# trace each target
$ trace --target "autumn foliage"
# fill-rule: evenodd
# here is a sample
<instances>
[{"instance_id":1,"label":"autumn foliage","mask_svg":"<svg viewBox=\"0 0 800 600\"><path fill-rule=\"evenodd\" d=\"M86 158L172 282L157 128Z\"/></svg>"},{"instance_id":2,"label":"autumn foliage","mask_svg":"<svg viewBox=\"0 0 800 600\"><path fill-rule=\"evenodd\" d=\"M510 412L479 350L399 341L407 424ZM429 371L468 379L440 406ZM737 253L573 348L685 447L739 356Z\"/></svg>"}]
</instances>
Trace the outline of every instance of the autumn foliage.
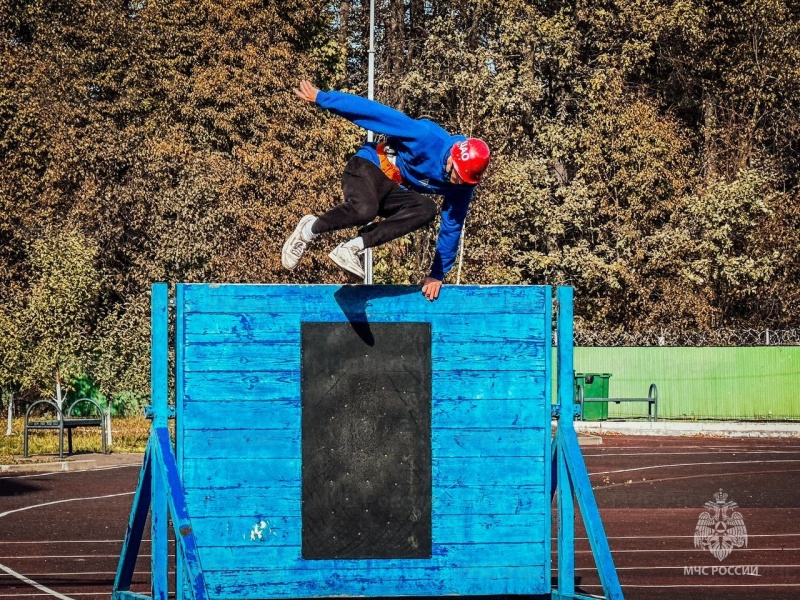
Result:
<instances>
[{"instance_id":1,"label":"autumn foliage","mask_svg":"<svg viewBox=\"0 0 800 600\"><path fill-rule=\"evenodd\" d=\"M719 327L797 327L800 305L800 8L786 0L452 1L378 0L376 98L413 116L433 118L450 130L487 139L496 156L467 219L461 283L568 284L576 288L578 329L629 331L656 327L696 331ZM283 271L278 257L282 241L302 214L324 210L340 200L340 171L366 133L294 98L290 89L303 77L327 87L367 94L368 3L351 1L267 0L127 0L0 0L0 338L0 386L30 395L51 387L56 370L66 381L88 373L107 395L149 389L149 284L184 281L337 283L347 281L326 257L335 239L315 245L295 272ZM430 266L436 229L434 225L375 251L375 282L418 284Z\"/></svg>"}]
</instances>

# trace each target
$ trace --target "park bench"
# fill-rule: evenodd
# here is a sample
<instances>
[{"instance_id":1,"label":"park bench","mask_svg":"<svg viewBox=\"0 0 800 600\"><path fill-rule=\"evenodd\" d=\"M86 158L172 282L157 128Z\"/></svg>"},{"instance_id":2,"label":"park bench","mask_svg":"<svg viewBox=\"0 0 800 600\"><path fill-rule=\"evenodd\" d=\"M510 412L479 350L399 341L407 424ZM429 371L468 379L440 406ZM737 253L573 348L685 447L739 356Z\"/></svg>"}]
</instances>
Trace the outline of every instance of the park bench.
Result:
<instances>
[{"instance_id":1,"label":"park bench","mask_svg":"<svg viewBox=\"0 0 800 600\"><path fill-rule=\"evenodd\" d=\"M644 402L648 403L648 411L647 418L651 421L657 420L657 412L658 392L656 384L654 383L650 385L647 397L611 398L585 398L584 393L583 386L579 384L576 385L576 402L581 406L579 414L581 420L583 420L583 408L586 403L599 402L613 402L617 404L624 402Z\"/></svg>"},{"instance_id":2,"label":"park bench","mask_svg":"<svg viewBox=\"0 0 800 600\"><path fill-rule=\"evenodd\" d=\"M107 453L106 436L106 416L101 406L94 400L87 398L79 398L63 408L59 408L58 404L52 399L41 399L34 402L27 408L24 424L24 457L29 457L29 431L34 430L57 430L59 437L59 458L63 458L64 432L67 431L68 447L68 455L73 453L72 430L81 427L98 427L101 433L102 449L103 453ZM88 407L89 415L80 414ZM37 416L36 412L43 413Z\"/></svg>"}]
</instances>

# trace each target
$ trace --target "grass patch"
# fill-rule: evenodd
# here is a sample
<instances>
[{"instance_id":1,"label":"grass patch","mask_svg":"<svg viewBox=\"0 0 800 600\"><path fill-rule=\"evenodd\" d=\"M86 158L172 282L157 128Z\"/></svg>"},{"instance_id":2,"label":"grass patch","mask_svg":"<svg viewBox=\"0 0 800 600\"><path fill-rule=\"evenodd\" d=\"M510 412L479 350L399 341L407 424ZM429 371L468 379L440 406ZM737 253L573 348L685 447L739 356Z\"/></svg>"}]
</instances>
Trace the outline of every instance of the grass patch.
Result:
<instances>
[{"instance_id":1,"label":"grass patch","mask_svg":"<svg viewBox=\"0 0 800 600\"><path fill-rule=\"evenodd\" d=\"M140 416L125 418L112 418L112 445L109 450L113 453L144 453L152 421ZM22 459L24 442L24 418L18 418L13 420L13 430L11 436L0 435L0 464L12 464ZM49 458L58 454L58 430L32 430L29 435L29 455L33 458ZM73 429L73 453L100 453L102 449L101 432L99 426ZM65 432L64 441L64 452L67 453L67 437ZM2 426L5 431L6 420Z\"/></svg>"}]
</instances>

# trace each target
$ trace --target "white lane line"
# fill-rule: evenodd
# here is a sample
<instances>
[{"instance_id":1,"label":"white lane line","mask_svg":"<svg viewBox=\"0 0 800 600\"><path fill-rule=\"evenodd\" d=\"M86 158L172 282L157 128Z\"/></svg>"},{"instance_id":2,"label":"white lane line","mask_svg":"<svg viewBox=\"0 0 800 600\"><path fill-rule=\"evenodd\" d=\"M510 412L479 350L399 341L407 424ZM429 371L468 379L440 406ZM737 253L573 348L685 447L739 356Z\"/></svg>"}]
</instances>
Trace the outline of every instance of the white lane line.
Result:
<instances>
[{"instance_id":1,"label":"white lane line","mask_svg":"<svg viewBox=\"0 0 800 600\"><path fill-rule=\"evenodd\" d=\"M679 584L657 585L647 585L625 584L621 586L625 589L634 588L648 588L652 589L671 588L727 588L731 587L752 588L768 588L787 587L800 588L800 584L796 583L792 584L759 583L757 584ZM602 584L582 584L578 587L583 588L601 588Z\"/></svg>"},{"instance_id":2,"label":"white lane line","mask_svg":"<svg viewBox=\"0 0 800 600\"><path fill-rule=\"evenodd\" d=\"M0 598L30 598L46 596L50 596L49 594L39 593L27 593L23 594L16 593L12 594L0 594ZM78 600L83 597L90 596L102 596L108 598L110 592L75 592L75 598L71 598L68 600ZM169 597L174 597L174 593L170 593Z\"/></svg>"},{"instance_id":3,"label":"white lane line","mask_svg":"<svg viewBox=\"0 0 800 600\"><path fill-rule=\"evenodd\" d=\"M75 470L71 470L39 473L23 475L14 475L0 476L0 480L11 479L21 479L46 476L51 475L56 475L72 473L83 473L116 469L134 467L142 467L141 463L134 464L126 464L93 468L94 469Z\"/></svg>"},{"instance_id":4,"label":"white lane line","mask_svg":"<svg viewBox=\"0 0 800 600\"><path fill-rule=\"evenodd\" d=\"M617 549L610 551L614 554L637 553L647 552L648 553L687 553L689 552L700 553L704 551L697 549L662 549L638 548L636 549L625 549L621 550ZM736 548L737 553L748 552L779 552L800 551L800 547L792 548L782 547L784 548ZM593 550L576 550L575 554L588 554L593 553Z\"/></svg>"},{"instance_id":5,"label":"white lane line","mask_svg":"<svg viewBox=\"0 0 800 600\"><path fill-rule=\"evenodd\" d=\"M684 463L673 463L669 464L655 465L625 469L606 471L594 472L588 473L592 475L613 474L637 471L678 467L690 467L710 465L729 465L738 464L751 465L773 463L800 463L800 459L778 459L774 460L750 461L722 461L706 462Z\"/></svg>"},{"instance_id":6,"label":"white lane line","mask_svg":"<svg viewBox=\"0 0 800 600\"><path fill-rule=\"evenodd\" d=\"M666 539L670 538L675 539L693 539L694 535L666 535L654 534L650 536L607 536L607 539L615 539L619 540L630 539L636 540L641 539L652 540L657 535L658 539ZM779 534L748 534L748 538L753 538L762 537L766 538L773 537L796 537L800 536L800 533L783 533ZM575 536L574 539L579 540L588 541L588 537L581 537ZM556 540L558 536L552 536L551 539Z\"/></svg>"},{"instance_id":7,"label":"white lane line","mask_svg":"<svg viewBox=\"0 0 800 600\"><path fill-rule=\"evenodd\" d=\"M86 572L44 572L35 574L38 576L81 576L94 575L101 576L115 575L117 571L88 571ZM150 575L150 571L135 571L133 575ZM0 573L0 579L11 575ZM174 571L169 571L169 574L174 574Z\"/></svg>"},{"instance_id":8,"label":"white lane line","mask_svg":"<svg viewBox=\"0 0 800 600\"><path fill-rule=\"evenodd\" d=\"M74 600L68 596L59 593L45 586L40 584L17 572L9 568L2 564L0 564L0 570L31 586L48 595L56 598L60 600Z\"/></svg>"},{"instance_id":9,"label":"white lane line","mask_svg":"<svg viewBox=\"0 0 800 600\"><path fill-rule=\"evenodd\" d=\"M0 546L7 544L11 545L40 544L89 544L112 543L116 543L120 544L125 540L121 539L116 540L47 540L11 541L0 541ZM142 539L141 543L151 542L149 539ZM691 538L694 536L686 536Z\"/></svg>"},{"instance_id":10,"label":"white lane line","mask_svg":"<svg viewBox=\"0 0 800 600\"><path fill-rule=\"evenodd\" d=\"M135 495L135 492L127 492L123 493L113 494L99 496L79 498L73 498L55 501L14 509L0 513L0 518L2 518L15 513L32 509L64 503L78 501L102 499L131 495Z\"/></svg>"},{"instance_id":11,"label":"white lane line","mask_svg":"<svg viewBox=\"0 0 800 600\"><path fill-rule=\"evenodd\" d=\"M793 450L800 449L800 439L796 439L794 444L741 444L719 445L705 445L679 444L667 446L660 446L656 444L635 446L621 445L622 446L607 445L589 446L588 449L594 452L609 451L626 451L639 449L653 451L659 449L666 451L709 450L735 450L733 451L770 450L774 449Z\"/></svg>"},{"instance_id":12,"label":"white lane line","mask_svg":"<svg viewBox=\"0 0 800 600\"><path fill-rule=\"evenodd\" d=\"M759 448L794 447L800 446L800 441L796 438L771 438L781 441L774 443L769 443L767 438L763 438L765 443L747 443L746 440L755 438L746 438L741 442L735 438L730 438L730 443L705 444L679 443L668 445L658 446L666 449L673 448L681 449L704 448L744 448L748 449ZM625 444L617 445L613 445L614 436L608 438L612 443L604 447L611 449L619 449L623 450L631 448L639 448L652 449L658 440L653 440L653 444L638 445L638 446ZM662 436L669 440L671 436Z\"/></svg>"},{"instance_id":13,"label":"white lane line","mask_svg":"<svg viewBox=\"0 0 800 600\"><path fill-rule=\"evenodd\" d=\"M60 555L14 556L0 556L0 560L27 560L50 559L85 559L90 558L94 559L101 558L119 558L119 553L110 555L106 554L71 555ZM138 557L150 557L150 554L139 553ZM175 555L168 555L171 557Z\"/></svg>"},{"instance_id":14,"label":"white lane line","mask_svg":"<svg viewBox=\"0 0 800 600\"><path fill-rule=\"evenodd\" d=\"M686 566L632 566L626 567L616 566L616 570L626 570L630 571L639 570L647 571L654 570L684 570ZM780 565L767 565L763 564L759 565L751 565L725 565L725 568L742 567L755 567L767 569L776 568L800 568L800 564ZM575 571L597 571L597 567L579 567L575 566ZM551 567L551 571L558 571L558 566ZM759 577L764 575L758 575Z\"/></svg>"},{"instance_id":15,"label":"white lane line","mask_svg":"<svg viewBox=\"0 0 800 600\"><path fill-rule=\"evenodd\" d=\"M108 592L72 592L76 597L68 599L71 600L78 600L86 596L104 596L108 599ZM0 598L40 598L43 596L48 596L51 594L0 594ZM170 593L170 598L174 597L174 593Z\"/></svg>"},{"instance_id":16,"label":"white lane line","mask_svg":"<svg viewBox=\"0 0 800 600\"><path fill-rule=\"evenodd\" d=\"M704 452L658 452L636 453L603 453L593 454L585 453L583 457L590 458L618 457L635 456L633 457L651 456L693 455L701 455L705 456L714 455L724 455L753 454L757 455L766 454L800 454L800 449L796 450L790 451L785 450L781 451L776 450L772 451L763 450L753 451L718 452L714 453Z\"/></svg>"},{"instance_id":17,"label":"white lane line","mask_svg":"<svg viewBox=\"0 0 800 600\"><path fill-rule=\"evenodd\" d=\"M127 492L125 493L113 494L93 497L73 498L34 505L11 510L0 513L0 518L22 511L69 502L88 500L102 499L132 495L136 492ZM73 599L48 588L11 569L0 564L0 570L45 593L60 600L73 600ZM3 557L3 560L9 559L23 558L21 557ZM119 557L116 555L110 555L114 557Z\"/></svg>"}]
</instances>

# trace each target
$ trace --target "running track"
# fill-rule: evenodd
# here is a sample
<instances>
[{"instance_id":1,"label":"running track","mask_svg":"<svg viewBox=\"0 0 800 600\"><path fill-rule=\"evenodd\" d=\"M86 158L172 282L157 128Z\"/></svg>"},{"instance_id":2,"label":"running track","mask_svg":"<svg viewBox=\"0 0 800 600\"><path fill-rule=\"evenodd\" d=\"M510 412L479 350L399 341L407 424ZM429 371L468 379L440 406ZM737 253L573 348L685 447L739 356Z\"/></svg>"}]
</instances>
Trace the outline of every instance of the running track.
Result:
<instances>
[{"instance_id":1,"label":"running track","mask_svg":"<svg viewBox=\"0 0 800 600\"><path fill-rule=\"evenodd\" d=\"M778 600L800 597L800 440L659 438L605 436L601 446L586 446L583 450L625 595L630 600L684 599L689 600ZM0 599L83 600L109 597L139 469L139 464L87 471L0 477ZM736 549L721 562L705 550L695 548L693 538L698 516L720 487L738 504L748 531L748 546ZM589 595L602 594L587 541L578 522L576 572L578 590ZM150 558L144 541L133 590L148 592ZM731 574L712 574L713 567L724 567ZM752 574L741 574L744 566Z\"/></svg>"}]
</instances>

